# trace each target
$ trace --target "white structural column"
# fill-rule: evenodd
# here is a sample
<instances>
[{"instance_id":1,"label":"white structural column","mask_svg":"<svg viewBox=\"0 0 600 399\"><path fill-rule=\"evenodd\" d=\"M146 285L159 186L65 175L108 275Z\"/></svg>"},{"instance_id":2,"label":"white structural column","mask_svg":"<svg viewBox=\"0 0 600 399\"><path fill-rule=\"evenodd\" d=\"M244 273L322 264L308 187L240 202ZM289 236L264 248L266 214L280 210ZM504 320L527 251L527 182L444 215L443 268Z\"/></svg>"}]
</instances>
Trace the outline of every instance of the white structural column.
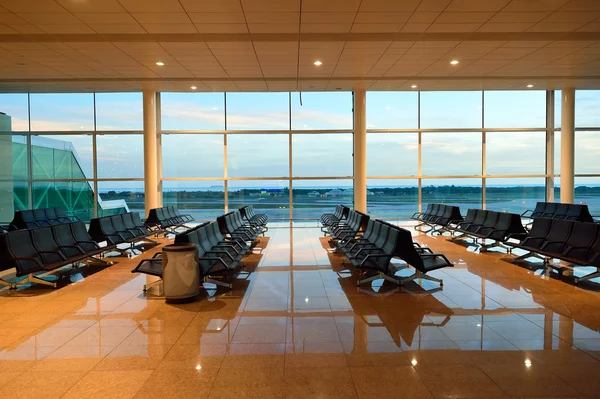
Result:
<instances>
[{"instance_id":1,"label":"white structural column","mask_svg":"<svg viewBox=\"0 0 600 399\"><path fill-rule=\"evenodd\" d=\"M575 107L575 90L572 88L562 90L561 111L561 155L560 202L565 203L573 203L574 199L574 183L575 133L575 123L574 119Z\"/></svg>"},{"instance_id":2,"label":"white structural column","mask_svg":"<svg viewBox=\"0 0 600 399\"><path fill-rule=\"evenodd\" d=\"M144 184L145 200L146 216L150 209L158 207L158 179L157 140L156 117L156 93L152 91L143 91L143 98L144 135Z\"/></svg>"},{"instance_id":3,"label":"white structural column","mask_svg":"<svg viewBox=\"0 0 600 399\"><path fill-rule=\"evenodd\" d=\"M367 183L366 178L367 174L366 167L366 91L363 89L354 90L354 181L354 207L356 211L367 212Z\"/></svg>"}]
</instances>

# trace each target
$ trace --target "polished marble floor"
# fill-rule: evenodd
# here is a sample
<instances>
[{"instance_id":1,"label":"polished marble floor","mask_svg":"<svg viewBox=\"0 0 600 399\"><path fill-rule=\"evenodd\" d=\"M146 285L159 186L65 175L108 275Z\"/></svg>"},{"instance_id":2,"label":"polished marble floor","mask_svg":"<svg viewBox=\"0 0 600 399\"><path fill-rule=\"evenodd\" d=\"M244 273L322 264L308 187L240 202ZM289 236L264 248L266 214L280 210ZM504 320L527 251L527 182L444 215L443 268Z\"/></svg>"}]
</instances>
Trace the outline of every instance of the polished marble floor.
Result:
<instances>
[{"instance_id":1,"label":"polished marble floor","mask_svg":"<svg viewBox=\"0 0 600 399\"><path fill-rule=\"evenodd\" d=\"M272 228L259 245L263 250L246 258L249 275L236 279L233 290L202 290L201 298L191 304L166 304L158 286L144 295L141 287L153 278L129 273L140 258L119 258L117 265L80 274L78 269L63 277L59 289L27 285L14 292L0 290L0 397L13 398L246 398L312 397L319 398L421 398L600 397L600 295L592 282L576 287L572 283L506 262L511 257L500 251L481 253L473 246L447 242L447 238L414 233L417 241L447 255L456 266L432 273L445 280L443 290L435 292L436 284L411 284L400 291L396 287L378 282L358 290L354 277L345 271L340 258L326 251L327 243L316 227L282 228ZM155 248L141 256L148 257L161 248Z\"/></svg>"}]
</instances>

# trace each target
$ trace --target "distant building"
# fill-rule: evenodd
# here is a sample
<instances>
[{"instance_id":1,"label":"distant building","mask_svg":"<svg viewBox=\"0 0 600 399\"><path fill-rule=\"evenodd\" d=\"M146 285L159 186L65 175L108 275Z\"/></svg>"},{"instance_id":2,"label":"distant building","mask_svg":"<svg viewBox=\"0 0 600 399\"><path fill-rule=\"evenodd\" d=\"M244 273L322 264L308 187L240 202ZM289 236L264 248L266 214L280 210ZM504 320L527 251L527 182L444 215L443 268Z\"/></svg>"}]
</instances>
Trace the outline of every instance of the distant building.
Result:
<instances>
[{"instance_id":1,"label":"distant building","mask_svg":"<svg viewBox=\"0 0 600 399\"><path fill-rule=\"evenodd\" d=\"M307 194L310 197L316 197L320 196L320 193L316 191L312 191Z\"/></svg>"},{"instance_id":2,"label":"distant building","mask_svg":"<svg viewBox=\"0 0 600 399\"><path fill-rule=\"evenodd\" d=\"M342 190L338 189L333 189L326 193L325 196L330 197L338 197L343 195L344 193Z\"/></svg>"}]
</instances>

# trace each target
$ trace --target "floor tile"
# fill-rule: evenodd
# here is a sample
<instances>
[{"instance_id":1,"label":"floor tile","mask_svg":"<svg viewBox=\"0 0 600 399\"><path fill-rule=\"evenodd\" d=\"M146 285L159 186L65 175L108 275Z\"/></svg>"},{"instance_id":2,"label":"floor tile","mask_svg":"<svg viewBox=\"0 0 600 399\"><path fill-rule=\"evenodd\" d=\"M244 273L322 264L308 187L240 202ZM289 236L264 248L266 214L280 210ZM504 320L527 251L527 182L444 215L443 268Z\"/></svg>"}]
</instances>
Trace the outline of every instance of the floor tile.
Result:
<instances>
[{"instance_id":1,"label":"floor tile","mask_svg":"<svg viewBox=\"0 0 600 399\"><path fill-rule=\"evenodd\" d=\"M468 398L491 397L498 398L506 396L502 389L477 366L466 364L444 365L419 365L415 366L417 373L427 388L435 398Z\"/></svg>"},{"instance_id":2,"label":"floor tile","mask_svg":"<svg viewBox=\"0 0 600 399\"><path fill-rule=\"evenodd\" d=\"M350 372L347 367L319 367L317 368L287 368L285 372L285 392L287 398L355 398L357 397Z\"/></svg>"},{"instance_id":3,"label":"floor tile","mask_svg":"<svg viewBox=\"0 0 600 399\"><path fill-rule=\"evenodd\" d=\"M394 367L351 367L350 370L356 389L359 398L371 398L375 397L382 398L433 398L429 391L420 379L414 368L410 366L396 366Z\"/></svg>"},{"instance_id":4,"label":"floor tile","mask_svg":"<svg viewBox=\"0 0 600 399\"><path fill-rule=\"evenodd\" d=\"M133 398L148 379L153 372L149 370L140 371L138 370L130 371L95 371L93 370L88 373L65 394L62 398L69 399L84 398L88 399L101 398L115 398L122 399Z\"/></svg>"}]
</instances>

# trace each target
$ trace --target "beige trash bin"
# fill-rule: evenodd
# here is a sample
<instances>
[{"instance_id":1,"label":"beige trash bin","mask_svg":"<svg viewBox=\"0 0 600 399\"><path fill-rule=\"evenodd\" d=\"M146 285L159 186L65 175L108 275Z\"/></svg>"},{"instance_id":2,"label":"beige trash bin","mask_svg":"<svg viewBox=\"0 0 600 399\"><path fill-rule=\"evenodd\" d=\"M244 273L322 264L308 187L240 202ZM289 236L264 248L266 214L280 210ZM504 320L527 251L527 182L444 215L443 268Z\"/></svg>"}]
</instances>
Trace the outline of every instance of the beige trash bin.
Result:
<instances>
[{"instance_id":1,"label":"beige trash bin","mask_svg":"<svg viewBox=\"0 0 600 399\"><path fill-rule=\"evenodd\" d=\"M164 294L167 302L179 302L191 300L199 294L200 290L200 281L198 261L198 250L195 244L178 244L165 246L162 251L163 285Z\"/></svg>"}]
</instances>

